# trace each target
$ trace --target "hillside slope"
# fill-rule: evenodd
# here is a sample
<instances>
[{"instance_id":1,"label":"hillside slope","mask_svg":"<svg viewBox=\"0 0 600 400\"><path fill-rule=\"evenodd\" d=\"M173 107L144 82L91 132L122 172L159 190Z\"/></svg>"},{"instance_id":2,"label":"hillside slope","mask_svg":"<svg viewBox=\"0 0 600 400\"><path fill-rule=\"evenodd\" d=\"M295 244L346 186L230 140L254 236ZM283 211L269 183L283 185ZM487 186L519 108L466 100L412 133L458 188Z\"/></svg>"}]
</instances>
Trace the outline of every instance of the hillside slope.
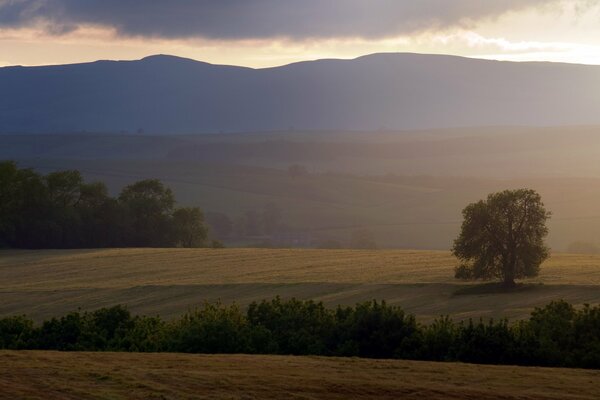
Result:
<instances>
[{"instance_id":1,"label":"hillside slope","mask_svg":"<svg viewBox=\"0 0 600 400\"><path fill-rule=\"evenodd\" d=\"M385 360L373 360L346 358L224 355L47 352L37 351L0 351L0 399L24 398L46 400L61 399L283 399L424 399L532 400L537 399L596 399L600 397L600 372L591 370L559 369Z\"/></svg>"},{"instance_id":2,"label":"hillside slope","mask_svg":"<svg viewBox=\"0 0 600 400\"><path fill-rule=\"evenodd\" d=\"M486 292L479 287L453 279L453 270L456 260L447 252L442 251L263 249L107 249L91 250L0 251L0 316L26 314L38 321L54 316L59 316L78 309L87 310L124 303L134 314L161 315L166 318L177 316L208 301L234 302L242 306L280 295L284 298L316 299L331 307L376 299L400 306L423 322L448 314L457 320L480 317L519 318L528 317L533 308L543 306L553 300L563 299L576 305L600 303L600 256L555 254L542 267L540 276L527 282L535 284L515 293Z\"/></svg>"},{"instance_id":3,"label":"hillside slope","mask_svg":"<svg viewBox=\"0 0 600 400\"><path fill-rule=\"evenodd\" d=\"M154 56L136 61L100 61L92 63L41 67L4 67L0 72L0 132L78 132L82 131L186 133L291 129L408 129L465 126L599 124L597 105L600 101L600 92L596 90L600 75L600 66L548 63L516 63L471 59L452 56L391 53L370 55L351 60L319 60L272 68L258 69L215 65L169 56Z\"/></svg>"}]
</instances>

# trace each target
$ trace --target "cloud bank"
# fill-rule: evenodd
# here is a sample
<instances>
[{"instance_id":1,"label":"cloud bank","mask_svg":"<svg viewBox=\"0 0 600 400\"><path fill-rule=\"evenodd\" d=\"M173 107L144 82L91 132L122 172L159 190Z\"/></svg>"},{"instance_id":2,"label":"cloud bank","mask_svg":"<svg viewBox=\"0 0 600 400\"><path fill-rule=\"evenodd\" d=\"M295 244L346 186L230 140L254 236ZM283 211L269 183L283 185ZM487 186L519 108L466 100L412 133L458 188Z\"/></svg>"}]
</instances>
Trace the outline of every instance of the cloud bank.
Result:
<instances>
[{"instance_id":1,"label":"cloud bank","mask_svg":"<svg viewBox=\"0 0 600 400\"><path fill-rule=\"evenodd\" d=\"M382 38L456 27L468 27L483 19L497 17L508 12L560 3L558 0L339 0L91 0L0 0L0 27L16 28L34 26L41 26L46 32L58 35L76 30L83 26L95 25L113 28L120 36L137 36L171 38L199 38L229 40L284 38L298 40L316 38Z\"/></svg>"}]
</instances>

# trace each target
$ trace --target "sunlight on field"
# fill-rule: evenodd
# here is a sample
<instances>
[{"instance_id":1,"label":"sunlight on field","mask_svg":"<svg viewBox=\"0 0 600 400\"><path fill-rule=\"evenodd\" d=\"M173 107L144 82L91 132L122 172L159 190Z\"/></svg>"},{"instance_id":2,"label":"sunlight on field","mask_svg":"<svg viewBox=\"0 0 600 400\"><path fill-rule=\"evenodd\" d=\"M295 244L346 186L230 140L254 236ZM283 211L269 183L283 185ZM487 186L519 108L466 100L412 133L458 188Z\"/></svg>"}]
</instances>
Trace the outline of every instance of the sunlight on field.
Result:
<instances>
[{"instance_id":1,"label":"sunlight on field","mask_svg":"<svg viewBox=\"0 0 600 400\"><path fill-rule=\"evenodd\" d=\"M81 308L85 310L125 303L133 313L159 314L165 317L176 316L207 301L236 302L242 306L279 295L285 298L293 297L323 301L327 306L353 305L357 302L377 299L401 306L425 322L444 314L448 314L457 319L488 317L524 318L533 308L561 298L576 304L600 303L600 256L559 254L553 255L542 267L540 277L528 281L540 284L518 293L488 293L468 295L458 295L460 289L474 284L453 279L453 268L456 262L449 252L438 251L382 250L370 251L348 250L268 249L108 249L92 250L0 251L0 290L3 300L0 306L0 315L26 314L37 320L63 314Z\"/></svg>"},{"instance_id":2,"label":"sunlight on field","mask_svg":"<svg viewBox=\"0 0 600 400\"><path fill-rule=\"evenodd\" d=\"M415 283L452 281L452 266L454 261L447 252L423 251L364 251L350 250L252 249L113 249L109 250L89 250L12 251L3 253L0 262L0 286L14 288L72 288L89 286L98 287L127 287L138 284L145 285L255 283L294 283L317 282L354 283Z\"/></svg>"},{"instance_id":3,"label":"sunlight on field","mask_svg":"<svg viewBox=\"0 0 600 400\"><path fill-rule=\"evenodd\" d=\"M8 289L27 288L61 289L86 287L115 288L142 285L227 284L238 283L305 283L309 282L352 283L458 283L453 277L453 269L456 261L449 252L438 251L384 250L370 251L348 250L277 249L110 249L106 250L71 250L5 251L0 254L0 287ZM600 255L585 255L555 254L542 267L540 276L530 281L549 284L576 284L591 285L600 284Z\"/></svg>"}]
</instances>

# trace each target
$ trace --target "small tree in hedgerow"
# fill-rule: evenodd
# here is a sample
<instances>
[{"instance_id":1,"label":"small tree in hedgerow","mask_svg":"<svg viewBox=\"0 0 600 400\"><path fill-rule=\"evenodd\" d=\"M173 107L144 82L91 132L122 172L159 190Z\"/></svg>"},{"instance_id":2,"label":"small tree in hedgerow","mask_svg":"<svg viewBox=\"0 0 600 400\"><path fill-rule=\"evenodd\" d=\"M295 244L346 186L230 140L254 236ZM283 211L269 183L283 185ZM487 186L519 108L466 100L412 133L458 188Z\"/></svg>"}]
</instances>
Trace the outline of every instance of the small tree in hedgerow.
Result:
<instances>
[{"instance_id":1,"label":"small tree in hedgerow","mask_svg":"<svg viewBox=\"0 0 600 400\"><path fill-rule=\"evenodd\" d=\"M548 233L546 223L551 214L545 208L538 193L529 189L518 189L489 194L487 199L470 204L462 212L464 219L459 237L455 240L452 252L462 262L455 270L455 277L461 279L481 279L485 280L500 278L506 286L515 286L515 279L537 276L541 263L549 256L549 250L543 242Z\"/></svg>"}]
</instances>

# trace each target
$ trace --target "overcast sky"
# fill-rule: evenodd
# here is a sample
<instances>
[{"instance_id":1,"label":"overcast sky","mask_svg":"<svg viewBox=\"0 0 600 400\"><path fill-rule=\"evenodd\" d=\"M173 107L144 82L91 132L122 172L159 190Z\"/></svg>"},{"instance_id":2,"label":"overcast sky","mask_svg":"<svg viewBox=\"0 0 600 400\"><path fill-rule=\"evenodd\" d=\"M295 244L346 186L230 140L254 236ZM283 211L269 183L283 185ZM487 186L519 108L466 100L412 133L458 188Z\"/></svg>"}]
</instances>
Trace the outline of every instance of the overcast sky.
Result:
<instances>
[{"instance_id":1,"label":"overcast sky","mask_svg":"<svg viewBox=\"0 0 600 400\"><path fill-rule=\"evenodd\" d=\"M177 55L214 63L264 67L317 58L351 58L375 52L411 52L453 54L474 57L521 61L534 60L600 64L600 0L211 0L0 0L0 65L36 65L80 62L101 59L135 59L157 53Z\"/></svg>"}]
</instances>

